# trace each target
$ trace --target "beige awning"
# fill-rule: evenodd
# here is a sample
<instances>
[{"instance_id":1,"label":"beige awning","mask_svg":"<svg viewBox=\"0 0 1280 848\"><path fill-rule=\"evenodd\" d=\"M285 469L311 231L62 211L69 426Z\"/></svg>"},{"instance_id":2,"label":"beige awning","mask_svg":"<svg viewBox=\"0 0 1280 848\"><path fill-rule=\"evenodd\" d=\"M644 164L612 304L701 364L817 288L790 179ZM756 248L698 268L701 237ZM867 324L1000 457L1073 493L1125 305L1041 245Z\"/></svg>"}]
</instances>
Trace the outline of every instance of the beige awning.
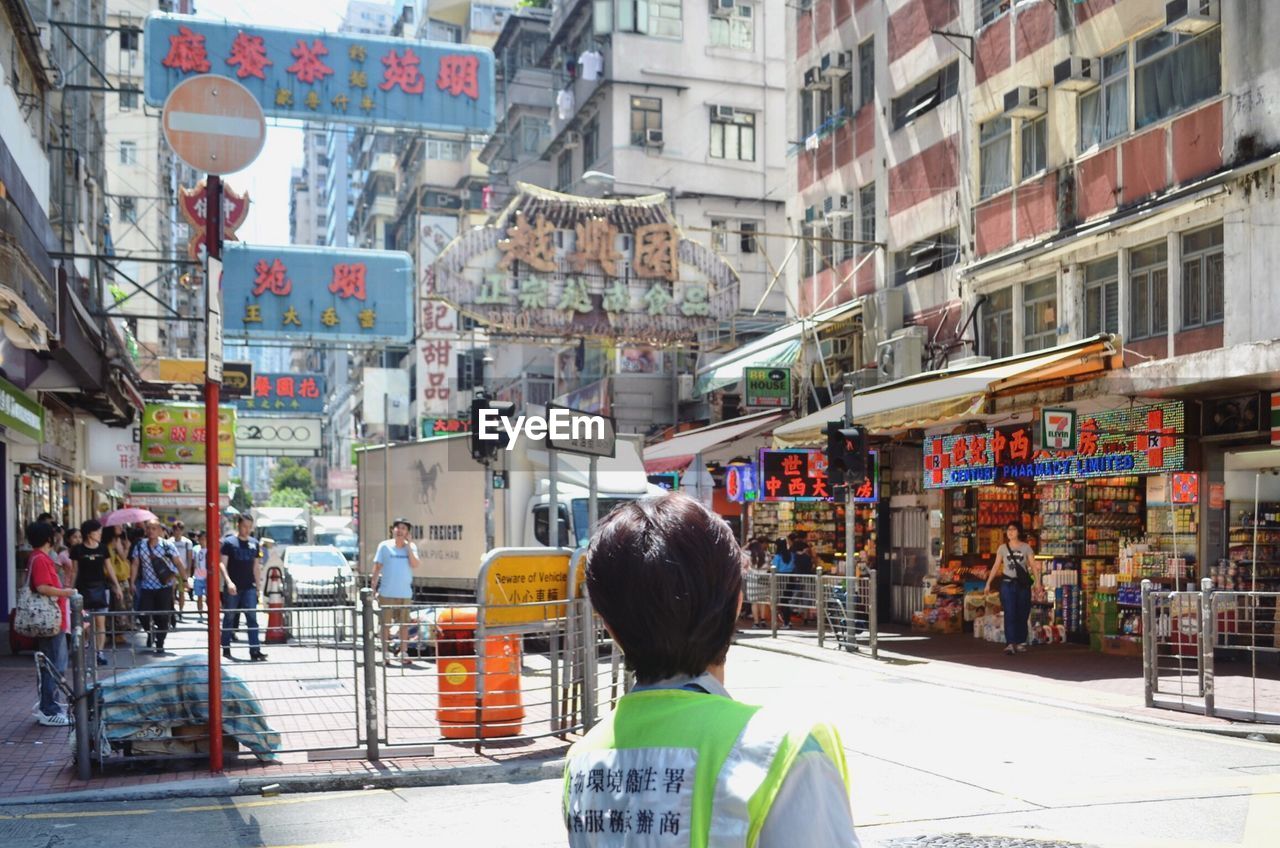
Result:
<instances>
[{"instance_id":1,"label":"beige awning","mask_svg":"<svg viewBox=\"0 0 1280 848\"><path fill-rule=\"evenodd\" d=\"M735 442L755 436L768 433L783 416L782 412L766 411L706 427L684 432L668 440L644 448L643 459L647 472L656 473L685 469L700 454L704 455L718 447L736 448ZM749 444L744 451L750 452Z\"/></svg>"},{"instance_id":2,"label":"beige awning","mask_svg":"<svg viewBox=\"0 0 1280 848\"><path fill-rule=\"evenodd\" d=\"M890 433L907 429L934 426L978 414L989 398L1093 379L1122 364L1120 346L1112 336L1105 335L1051 349L972 366L928 372L855 393L853 403L853 421L876 433ZM822 431L830 421L839 420L845 411L843 399L813 414L773 429L774 444L784 447L822 444L825 439Z\"/></svg>"}]
</instances>

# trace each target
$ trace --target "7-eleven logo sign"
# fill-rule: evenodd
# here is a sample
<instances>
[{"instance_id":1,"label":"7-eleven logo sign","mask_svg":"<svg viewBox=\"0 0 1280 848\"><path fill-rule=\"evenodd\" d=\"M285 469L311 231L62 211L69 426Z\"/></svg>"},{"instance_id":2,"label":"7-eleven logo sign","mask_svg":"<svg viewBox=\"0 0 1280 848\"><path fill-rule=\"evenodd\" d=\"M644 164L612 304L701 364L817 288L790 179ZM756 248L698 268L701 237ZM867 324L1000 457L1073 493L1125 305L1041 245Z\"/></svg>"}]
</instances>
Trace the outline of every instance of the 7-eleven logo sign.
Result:
<instances>
[{"instance_id":1,"label":"7-eleven logo sign","mask_svg":"<svg viewBox=\"0 0 1280 848\"><path fill-rule=\"evenodd\" d=\"M1041 443L1044 449L1056 451L1074 451L1077 447L1076 411L1069 409L1043 409L1041 415Z\"/></svg>"}]
</instances>

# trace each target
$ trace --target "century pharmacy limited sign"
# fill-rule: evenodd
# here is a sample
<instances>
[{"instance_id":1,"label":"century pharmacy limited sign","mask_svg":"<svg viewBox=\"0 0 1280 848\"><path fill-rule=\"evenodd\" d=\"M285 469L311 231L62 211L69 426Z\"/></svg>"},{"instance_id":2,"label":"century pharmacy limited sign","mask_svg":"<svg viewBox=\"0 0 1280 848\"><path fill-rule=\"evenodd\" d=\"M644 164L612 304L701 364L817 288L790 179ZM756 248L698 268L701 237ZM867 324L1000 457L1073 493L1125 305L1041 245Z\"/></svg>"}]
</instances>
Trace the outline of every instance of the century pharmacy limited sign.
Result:
<instances>
[{"instance_id":1,"label":"century pharmacy limited sign","mask_svg":"<svg viewBox=\"0 0 1280 848\"><path fill-rule=\"evenodd\" d=\"M436 259L428 278L430 292L488 325L491 331L544 337L589 336L666 342L685 340L731 316L738 306L738 276L732 267L705 245L683 238L663 195L617 201L566 195L520 183L518 193L493 225L473 229L455 239Z\"/></svg>"}]
</instances>

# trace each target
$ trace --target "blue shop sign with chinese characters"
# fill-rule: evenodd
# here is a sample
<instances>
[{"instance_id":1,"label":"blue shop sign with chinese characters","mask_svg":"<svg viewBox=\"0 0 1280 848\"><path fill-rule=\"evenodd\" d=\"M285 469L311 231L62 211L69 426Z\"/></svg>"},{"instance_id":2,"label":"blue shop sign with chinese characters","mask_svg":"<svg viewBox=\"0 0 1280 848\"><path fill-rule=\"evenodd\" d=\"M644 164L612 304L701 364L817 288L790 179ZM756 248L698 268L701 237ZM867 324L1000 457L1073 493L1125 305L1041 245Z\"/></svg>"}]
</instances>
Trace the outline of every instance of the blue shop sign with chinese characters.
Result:
<instances>
[{"instance_id":1,"label":"blue shop sign with chinese characters","mask_svg":"<svg viewBox=\"0 0 1280 848\"><path fill-rule=\"evenodd\" d=\"M144 92L147 105L161 107L171 90L188 77L214 73L236 79L256 97L268 117L465 132L490 133L494 127L494 60L491 50L468 45L305 30L290 30L177 15L155 14L148 16L144 30L145 57Z\"/></svg>"},{"instance_id":2,"label":"blue shop sign with chinese characters","mask_svg":"<svg viewBox=\"0 0 1280 848\"><path fill-rule=\"evenodd\" d=\"M266 413L302 413L323 414L326 395L326 384L323 374L268 373L255 374L251 386L251 390L237 400L237 408L243 412Z\"/></svg>"},{"instance_id":3,"label":"blue shop sign with chinese characters","mask_svg":"<svg viewBox=\"0 0 1280 848\"><path fill-rule=\"evenodd\" d=\"M411 256L405 252L292 247L263 247L230 242L223 247L223 311L226 337L241 339L285 339L314 338L332 342L365 343L407 343L413 338L413 268Z\"/></svg>"}]
</instances>

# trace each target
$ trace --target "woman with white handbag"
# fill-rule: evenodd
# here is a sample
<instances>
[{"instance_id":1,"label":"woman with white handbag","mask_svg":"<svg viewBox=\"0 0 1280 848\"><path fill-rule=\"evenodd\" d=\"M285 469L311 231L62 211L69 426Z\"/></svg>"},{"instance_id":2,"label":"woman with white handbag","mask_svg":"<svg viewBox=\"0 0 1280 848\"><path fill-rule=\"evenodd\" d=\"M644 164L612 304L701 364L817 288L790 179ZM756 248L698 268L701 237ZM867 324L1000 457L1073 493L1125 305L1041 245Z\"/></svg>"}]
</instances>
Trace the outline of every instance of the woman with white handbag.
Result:
<instances>
[{"instance_id":1,"label":"woman with white handbag","mask_svg":"<svg viewBox=\"0 0 1280 848\"><path fill-rule=\"evenodd\" d=\"M70 725L71 719L60 707L56 698L59 682L65 673L68 657L67 635L70 630L70 610L68 600L76 594L75 589L63 587L51 552L55 529L50 523L36 522L28 526L26 535L32 550L28 564L30 589L39 597L19 598L19 611L25 620L16 623L20 630L28 629L27 635L38 637L38 650L45 655L55 674L41 674L38 723L46 726L63 727ZM51 606L56 608L56 615L51 614Z\"/></svg>"}]
</instances>

